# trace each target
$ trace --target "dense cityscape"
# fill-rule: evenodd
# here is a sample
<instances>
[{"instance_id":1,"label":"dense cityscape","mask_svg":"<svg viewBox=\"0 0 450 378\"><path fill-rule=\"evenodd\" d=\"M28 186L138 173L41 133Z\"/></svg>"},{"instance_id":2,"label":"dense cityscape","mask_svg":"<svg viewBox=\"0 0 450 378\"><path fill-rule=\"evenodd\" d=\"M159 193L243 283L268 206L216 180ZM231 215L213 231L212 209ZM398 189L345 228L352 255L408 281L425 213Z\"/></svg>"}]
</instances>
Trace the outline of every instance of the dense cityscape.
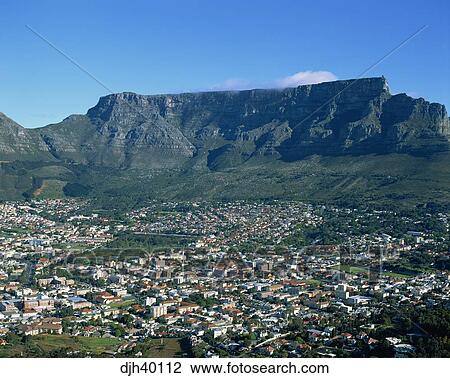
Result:
<instances>
[{"instance_id":1,"label":"dense cityscape","mask_svg":"<svg viewBox=\"0 0 450 378\"><path fill-rule=\"evenodd\" d=\"M426 208L411 211L358 209L297 202L149 202L142 207L125 213L96 210L89 201L63 199L0 203L0 356L58 357L111 356L160 357L373 357L450 357L450 291L449 214Z\"/></svg>"}]
</instances>

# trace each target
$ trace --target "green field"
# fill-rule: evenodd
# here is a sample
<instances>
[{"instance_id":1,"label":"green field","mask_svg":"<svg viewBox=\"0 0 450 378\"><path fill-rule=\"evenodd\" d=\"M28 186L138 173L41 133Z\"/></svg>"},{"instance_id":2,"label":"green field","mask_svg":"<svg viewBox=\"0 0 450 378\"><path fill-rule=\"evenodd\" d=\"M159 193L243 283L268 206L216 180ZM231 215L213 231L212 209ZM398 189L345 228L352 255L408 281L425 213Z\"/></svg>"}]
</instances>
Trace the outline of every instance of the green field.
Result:
<instances>
[{"instance_id":1,"label":"green field","mask_svg":"<svg viewBox=\"0 0 450 378\"><path fill-rule=\"evenodd\" d=\"M80 353L96 356L110 355L117 350L120 345L123 344L123 340L112 338L89 337L62 335L39 335L23 338L19 336L14 336L14 340L7 345L0 347L0 358L13 357L42 357L57 356L61 357L74 355L75 356ZM180 357L188 355L179 338L166 338L164 339L149 339L143 342L139 342L133 350L133 355L139 352L142 352L142 357L161 358Z\"/></svg>"},{"instance_id":2,"label":"green field","mask_svg":"<svg viewBox=\"0 0 450 378\"><path fill-rule=\"evenodd\" d=\"M118 235L109 243L99 248L83 251L77 254L73 254L72 259L76 259L78 263L93 264L99 264L106 261L129 261L134 259L147 257L156 252L179 249L184 247L196 240L196 237L157 235L149 235L128 233Z\"/></svg>"},{"instance_id":3,"label":"green field","mask_svg":"<svg viewBox=\"0 0 450 378\"><path fill-rule=\"evenodd\" d=\"M142 357L151 358L166 358L181 357L187 355L183 348L179 339L175 338L166 338L164 339L150 339L138 344L135 349L136 353L138 351L142 352Z\"/></svg>"},{"instance_id":4,"label":"green field","mask_svg":"<svg viewBox=\"0 0 450 378\"><path fill-rule=\"evenodd\" d=\"M61 198L65 197L63 191L64 186L67 185L65 181L54 179L45 179L40 187L33 192L33 197L40 199L48 199Z\"/></svg>"},{"instance_id":5,"label":"green field","mask_svg":"<svg viewBox=\"0 0 450 378\"><path fill-rule=\"evenodd\" d=\"M25 235L31 232L31 230L26 228L10 227L9 228L1 229L0 232L0 236L11 236L11 234L21 234Z\"/></svg>"},{"instance_id":6,"label":"green field","mask_svg":"<svg viewBox=\"0 0 450 378\"><path fill-rule=\"evenodd\" d=\"M321 281L316 279L310 279L306 280L306 283L313 286L319 286L321 283Z\"/></svg>"},{"instance_id":7,"label":"green field","mask_svg":"<svg viewBox=\"0 0 450 378\"><path fill-rule=\"evenodd\" d=\"M120 302L111 303L110 306L112 308L116 308L123 309L127 308L136 303L137 303L135 299L130 299Z\"/></svg>"},{"instance_id":8,"label":"green field","mask_svg":"<svg viewBox=\"0 0 450 378\"><path fill-rule=\"evenodd\" d=\"M367 268L357 266L353 266L345 264L340 264L333 267L341 271L352 274L365 273L367 273Z\"/></svg>"},{"instance_id":9,"label":"green field","mask_svg":"<svg viewBox=\"0 0 450 378\"><path fill-rule=\"evenodd\" d=\"M403 273L387 272L382 272L383 275L394 278L409 278L413 276L408 274Z\"/></svg>"},{"instance_id":10,"label":"green field","mask_svg":"<svg viewBox=\"0 0 450 378\"><path fill-rule=\"evenodd\" d=\"M356 266L345 264L340 264L342 265L338 265L334 266L335 269L339 269L341 271L352 274L365 273L369 272L367 267L364 267ZM396 278L407 278L412 277L412 275L404 273L400 273L384 271L383 270L382 275L389 277Z\"/></svg>"},{"instance_id":11,"label":"green field","mask_svg":"<svg viewBox=\"0 0 450 378\"><path fill-rule=\"evenodd\" d=\"M87 337L77 336L77 337L65 335L39 335L28 337L24 340L18 336L12 343L5 346L0 347L0 357L18 357L22 356L35 357L49 356L47 355L63 351L68 352L82 352L94 355L101 355L105 353L110 353L116 351L118 347L123 341L113 338Z\"/></svg>"},{"instance_id":12,"label":"green field","mask_svg":"<svg viewBox=\"0 0 450 378\"><path fill-rule=\"evenodd\" d=\"M102 353L114 350L121 342L120 340L112 338L86 337L82 337L80 336L74 337L63 335L40 335L35 337L35 342L45 351L49 351L61 348L69 348L75 350L83 350L87 352L96 353L94 354Z\"/></svg>"}]
</instances>

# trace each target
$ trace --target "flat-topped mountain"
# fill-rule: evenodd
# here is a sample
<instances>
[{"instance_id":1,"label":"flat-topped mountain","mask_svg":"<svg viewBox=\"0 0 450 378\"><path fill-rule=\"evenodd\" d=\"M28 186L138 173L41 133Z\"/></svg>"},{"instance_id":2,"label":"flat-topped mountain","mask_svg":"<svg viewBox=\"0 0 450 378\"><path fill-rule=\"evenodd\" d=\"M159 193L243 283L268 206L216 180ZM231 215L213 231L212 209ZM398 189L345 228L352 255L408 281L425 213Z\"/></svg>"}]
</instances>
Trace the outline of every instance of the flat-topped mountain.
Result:
<instances>
[{"instance_id":1,"label":"flat-topped mountain","mask_svg":"<svg viewBox=\"0 0 450 378\"><path fill-rule=\"evenodd\" d=\"M84 115L73 115L58 123L35 129L25 129L0 114L0 161L29 163L34 162L63 165L70 170L72 165L119 170L125 176L129 171L138 172L172 169L185 172L223 172L251 166L268 167L273 163L291 167L317 156L322 158L345 157L354 159L372 154L380 156L394 154L426 158L449 151L450 131L449 119L443 105L409 97L405 94L391 94L385 79L382 77L339 81L275 90L260 89L240 91L208 92L159 95L140 95L133 93L113 94L100 98L99 102Z\"/></svg>"}]
</instances>

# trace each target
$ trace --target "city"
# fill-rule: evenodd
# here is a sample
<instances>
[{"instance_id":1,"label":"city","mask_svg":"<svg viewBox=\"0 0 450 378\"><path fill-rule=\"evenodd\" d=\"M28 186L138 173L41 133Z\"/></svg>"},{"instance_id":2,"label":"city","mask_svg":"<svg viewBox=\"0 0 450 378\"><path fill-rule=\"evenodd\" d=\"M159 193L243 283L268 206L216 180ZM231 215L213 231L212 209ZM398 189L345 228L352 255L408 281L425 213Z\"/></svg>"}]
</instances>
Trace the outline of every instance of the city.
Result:
<instances>
[{"instance_id":1,"label":"city","mask_svg":"<svg viewBox=\"0 0 450 378\"><path fill-rule=\"evenodd\" d=\"M35 200L0 203L0 357L82 357L86 356L185 357L450 357L450 292L449 213L427 208L412 211L390 210L373 210L289 201L167 202L149 201L140 207L124 213L94 209L92 200L72 199Z\"/></svg>"}]
</instances>

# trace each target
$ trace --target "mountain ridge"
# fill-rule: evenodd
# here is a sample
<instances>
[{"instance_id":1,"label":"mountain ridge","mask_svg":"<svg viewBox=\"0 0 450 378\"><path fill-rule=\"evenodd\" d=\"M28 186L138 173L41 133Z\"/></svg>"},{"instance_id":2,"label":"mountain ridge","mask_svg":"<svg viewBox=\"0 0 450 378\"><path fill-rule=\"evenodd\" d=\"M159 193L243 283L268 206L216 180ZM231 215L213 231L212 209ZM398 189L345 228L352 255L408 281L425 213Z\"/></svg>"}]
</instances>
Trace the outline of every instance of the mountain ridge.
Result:
<instances>
[{"instance_id":1,"label":"mountain ridge","mask_svg":"<svg viewBox=\"0 0 450 378\"><path fill-rule=\"evenodd\" d=\"M84 115L71 115L61 122L34 129L27 129L0 115L0 161L14 162L77 165L117 170L127 176L131 171L148 172L175 170L195 176L196 172L211 174L253 166L271 169L271 164L291 167L311 160L313 156L362 159L366 156L397 154L427 158L448 153L450 142L450 125L445 106L437 103L431 103L421 98L415 99L405 94L391 94L385 77L377 77L329 82L282 89L256 89L241 91L221 91L156 95L141 95L130 92L117 93L104 96ZM80 180L74 172L74 176L65 181Z\"/></svg>"}]
</instances>

